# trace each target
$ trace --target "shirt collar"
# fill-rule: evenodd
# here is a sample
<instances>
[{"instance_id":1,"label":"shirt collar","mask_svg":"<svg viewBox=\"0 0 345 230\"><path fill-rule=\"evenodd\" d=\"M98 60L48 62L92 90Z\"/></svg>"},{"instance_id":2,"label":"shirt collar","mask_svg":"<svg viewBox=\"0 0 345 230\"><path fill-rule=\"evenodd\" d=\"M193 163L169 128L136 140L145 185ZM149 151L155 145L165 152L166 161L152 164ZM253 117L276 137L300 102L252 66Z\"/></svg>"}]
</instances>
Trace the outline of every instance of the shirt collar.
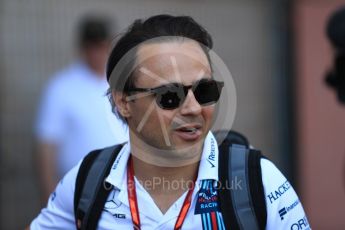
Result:
<instances>
[{"instance_id":1,"label":"shirt collar","mask_svg":"<svg viewBox=\"0 0 345 230\"><path fill-rule=\"evenodd\" d=\"M127 177L126 175L127 169L127 164L130 154L130 146L129 142L125 142L117 157L113 164L109 174L106 179L105 181L111 184L118 189L122 190L120 189L127 183L124 183Z\"/></svg>"},{"instance_id":2,"label":"shirt collar","mask_svg":"<svg viewBox=\"0 0 345 230\"><path fill-rule=\"evenodd\" d=\"M214 180L218 180L218 147L217 142L214 136L211 132L209 132L205 139L203 150L200 161L198 175L197 182L202 180L206 180L210 179Z\"/></svg>"},{"instance_id":3,"label":"shirt collar","mask_svg":"<svg viewBox=\"0 0 345 230\"><path fill-rule=\"evenodd\" d=\"M211 132L209 132L206 137L204 143L199 166L198 172L198 176L196 181L196 185L200 184L202 180L213 180L218 181L218 147L217 142L215 138ZM126 184L127 175L126 177L127 167L127 163L131 152L130 147L130 142L125 142L116 159L114 162L110 172L105 181L111 184L118 189L126 188Z\"/></svg>"}]
</instances>

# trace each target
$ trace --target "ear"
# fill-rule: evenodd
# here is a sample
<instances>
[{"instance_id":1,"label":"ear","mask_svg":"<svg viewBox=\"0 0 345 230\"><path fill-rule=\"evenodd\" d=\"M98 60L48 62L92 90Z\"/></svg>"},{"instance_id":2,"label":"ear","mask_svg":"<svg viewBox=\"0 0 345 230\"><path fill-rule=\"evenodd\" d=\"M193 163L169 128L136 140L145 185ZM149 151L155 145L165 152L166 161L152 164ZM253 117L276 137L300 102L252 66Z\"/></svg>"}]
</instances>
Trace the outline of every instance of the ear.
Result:
<instances>
[{"instance_id":1,"label":"ear","mask_svg":"<svg viewBox=\"0 0 345 230\"><path fill-rule=\"evenodd\" d=\"M117 110L121 115L121 116L125 118L129 118L131 114L130 112L129 103L126 99L126 95L124 93L112 90L112 98L116 106Z\"/></svg>"}]
</instances>

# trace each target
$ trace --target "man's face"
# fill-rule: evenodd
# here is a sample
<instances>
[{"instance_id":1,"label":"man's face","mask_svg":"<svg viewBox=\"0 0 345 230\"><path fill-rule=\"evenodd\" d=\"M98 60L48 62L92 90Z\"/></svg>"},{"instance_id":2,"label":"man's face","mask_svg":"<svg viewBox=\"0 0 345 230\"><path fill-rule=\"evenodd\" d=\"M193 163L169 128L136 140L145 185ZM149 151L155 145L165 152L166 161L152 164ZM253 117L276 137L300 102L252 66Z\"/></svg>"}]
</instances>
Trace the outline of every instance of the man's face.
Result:
<instances>
[{"instance_id":1,"label":"man's face","mask_svg":"<svg viewBox=\"0 0 345 230\"><path fill-rule=\"evenodd\" d=\"M108 41L103 41L95 43L86 45L82 50L82 55L87 64L94 70L100 72L104 72L105 70L106 62L109 55L110 47L110 42Z\"/></svg>"},{"instance_id":2,"label":"man's face","mask_svg":"<svg viewBox=\"0 0 345 230\"><path fill-rule=\"evenodd\" d=\"M134 100L128 103L130 115L127 119L129 127L132 133L131 138L138 138L146 144L159 149L170 150L180 150L194 145L200 150L203 144L203 141L211 126L214 109L214 105L202 106L197 102L191 89L189 89L186 99L178 108L172 109L164 109L157 105L156 100L157 95L141 93L136 93ZM181 83L185 86L191 85L201 79L211 79L211 69L207 58L204 52L198 43L192 41L174 42L169 42L146 44L139 47L137 53L137 63L139 63L135 71L135 82L134 84L136 88L153 88L171 83Z\"/></svg>"}]
</instances>

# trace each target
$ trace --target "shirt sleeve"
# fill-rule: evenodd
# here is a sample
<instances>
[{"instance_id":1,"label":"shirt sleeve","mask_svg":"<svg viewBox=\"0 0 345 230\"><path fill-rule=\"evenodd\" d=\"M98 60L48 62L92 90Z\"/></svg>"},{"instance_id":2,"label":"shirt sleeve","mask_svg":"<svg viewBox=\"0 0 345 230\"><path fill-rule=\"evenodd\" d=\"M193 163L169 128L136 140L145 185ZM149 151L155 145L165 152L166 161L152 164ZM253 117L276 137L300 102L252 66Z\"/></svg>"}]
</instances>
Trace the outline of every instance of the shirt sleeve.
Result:
<instances>
[{"instance_id":1,"label":"shirt sleeve","mask_svg":"<svg viewBox=\"0 0 345 230\"><path fill-rule=\"evenodd\" d=\"M40 213L32 222L30 226L30 230L55 230L59 229L63 230L68 229L75 229L74 204L74 199L75 183L77 175L81 162L79 164L69 171L59 183L57 186L55 191L50 195L48 203L46 208L42 209Z\"/></svg>"},{"instance_id":2,"label":"shirt sleeve","mask_svg":"<svg viewBox=\"0 0 345 230\"><path fill-rule=\"evenodd\" d=\"M298 230L306 230L311 229L301 203L296 193L293 188L289 182L285 177L277 168L273 163L266 159L261 159L262 178L264 189L267 211L267 221L266 230L281 230L285 229Z\"/></svg>"},{"instance_id":3,"label":"shirt sleeve","mask_svg":"<svg viewBox=\"0 0 345 230\"><path fill-rule=\"evenodd\" d=\"M47 141L51 142L56 143L63 137L64 127L66 123L65 114L66 101L65 100L63 83L62 79L58 77L54 77L52 81L48 84L42 95L37 117L35 129L35 133L38 139L43 141Z\"/></svg>"}]
</instances>

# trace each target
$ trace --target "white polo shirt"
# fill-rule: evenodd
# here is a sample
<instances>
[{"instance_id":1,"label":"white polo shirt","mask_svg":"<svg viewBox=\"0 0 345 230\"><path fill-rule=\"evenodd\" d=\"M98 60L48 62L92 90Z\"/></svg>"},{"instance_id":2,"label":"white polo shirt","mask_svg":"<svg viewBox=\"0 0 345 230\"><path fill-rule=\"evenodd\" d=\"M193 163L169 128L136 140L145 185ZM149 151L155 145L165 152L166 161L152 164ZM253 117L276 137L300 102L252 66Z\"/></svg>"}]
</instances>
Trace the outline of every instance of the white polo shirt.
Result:
<instances>
[{"instance_id":1,"label":"white polo shirt","mask_svg":"<svg viewBox=\"0 0 345 230\"><path fill-rule=\"evenodd\" d=\"M183 230L191 229L217 229L225 229L222 219L222 215L218 210L214 202L209 202L218 195L212 185L218 180L218 151L217 144L212 134L210 132L205 141L199 168L198 175L192 197L191 205L182 227ZM286 179L276 167L268 160L262 158L261 163L264 190L266 198L267 212L267 225L266 229L273 230L285 229L298 230L310 228L301 204L294 190ZM98 229L131 229L133 228L127 193L127 164L130 154L130 146L127 142L120 152L115 161L111 171L106 180L115 187L110 194L106 203L99 222ZM75 185L79 164L67 174L57 187L55 192L51 196L47 208L43 209L40 214L31 224L31 229L75 229L73 205L73 200ZM173 229L187 192L186 192L171 206L165 214L162 213L148 193L139 182L135 179L136 188L139 212L141 223L141 229L145 230L160 229Z\"/></svg>"},{"instance_id":2,"label":"white polo shirt","mask_svg":"<svg viewBox=\"0 0 345 230\"><path fill-rule=\"evenodd\" d=\"M105 94L109 86L105 77L101 78L94 73L84 62L80 61L71 65L58 73L50 80L42 97L35 128L35 134L40 141L51 143L57 145L57 167L60 178L64 175L71 169L90 151L121 143L128 140L128 129L126 124L124 123L112 113L110 104Z\"/></svg>"}]
</instances>

